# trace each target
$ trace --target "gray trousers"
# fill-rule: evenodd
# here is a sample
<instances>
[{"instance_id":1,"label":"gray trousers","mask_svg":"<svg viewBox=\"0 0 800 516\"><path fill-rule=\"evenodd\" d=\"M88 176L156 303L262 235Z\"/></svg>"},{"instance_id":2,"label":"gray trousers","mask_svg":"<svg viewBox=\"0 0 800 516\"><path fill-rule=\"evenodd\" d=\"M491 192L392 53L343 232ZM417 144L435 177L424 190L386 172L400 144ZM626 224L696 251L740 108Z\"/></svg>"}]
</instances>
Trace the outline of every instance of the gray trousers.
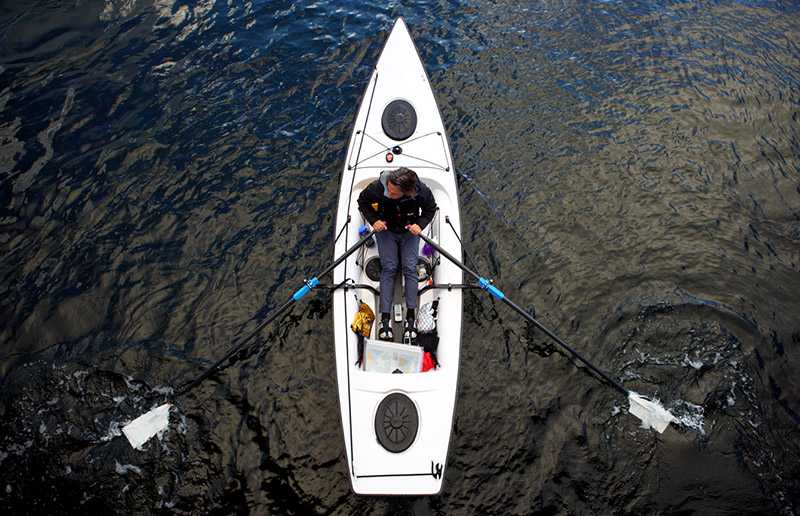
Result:
<instances>
[{"instance_id":1,"label":"gray trousers","mask_svg":"<svg viewBox=\"0 0 800 516\"><path fill-rule=\"evenodd\" d=\"M420 237L409 232L395 233L388 230L375 233L382 270L380 280L380 299L379 312L384 313L391 313L392 302L394 295L394 284L398 265L401 265L404 279L406 306L408 310L415 310L417 306L418 276L417 268Z\"/></svg>"}]
</instances>

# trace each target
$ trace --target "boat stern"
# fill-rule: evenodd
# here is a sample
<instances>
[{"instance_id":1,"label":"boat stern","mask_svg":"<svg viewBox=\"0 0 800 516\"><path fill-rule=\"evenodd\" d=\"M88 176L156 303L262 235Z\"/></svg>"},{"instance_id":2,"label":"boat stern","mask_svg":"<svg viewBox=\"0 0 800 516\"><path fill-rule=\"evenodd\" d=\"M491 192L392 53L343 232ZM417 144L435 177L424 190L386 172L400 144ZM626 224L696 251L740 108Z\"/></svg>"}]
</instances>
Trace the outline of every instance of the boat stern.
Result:
<instances>
[{"instance_id":1,"label":"boat stern","mask_svg":"<svg viewBox=\"0 0 800 516\"><path fill-rule=\"evenodd\" d=\"M404 495L434 495L441 492L452 424L453 410L451 404L442 404L441 399L452 399L454 395L447 387L456 383L442 377L449 375L447 370L418 374L391 375L361 371L356 376L351 394L352 407L350 431L353 443L350 460L352 490L357 494L372 495L388 495L400 493Z\"/></svg>"}]
</instances>

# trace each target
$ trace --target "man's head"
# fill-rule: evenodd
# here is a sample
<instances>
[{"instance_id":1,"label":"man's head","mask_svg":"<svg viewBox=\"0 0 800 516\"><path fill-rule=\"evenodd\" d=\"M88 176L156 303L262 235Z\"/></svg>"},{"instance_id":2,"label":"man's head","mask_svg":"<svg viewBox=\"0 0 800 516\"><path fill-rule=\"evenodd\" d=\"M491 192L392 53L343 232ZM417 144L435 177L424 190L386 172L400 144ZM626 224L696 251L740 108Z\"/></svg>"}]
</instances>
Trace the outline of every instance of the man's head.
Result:
<instances>
[{"instance_id":1,"label":"man's head","mask_svg":"<svg viewBox=\"0 0 800 516\"><path fill-rule=\"evenodd\" d=\"M414 197L418 192L418 186L419 180L417 174L413 171L405 167L401 167L390 172L387 181L387 189L389 193L389 197L393 199L398 199L404 196Z\"/></svg>"}]
</instances>

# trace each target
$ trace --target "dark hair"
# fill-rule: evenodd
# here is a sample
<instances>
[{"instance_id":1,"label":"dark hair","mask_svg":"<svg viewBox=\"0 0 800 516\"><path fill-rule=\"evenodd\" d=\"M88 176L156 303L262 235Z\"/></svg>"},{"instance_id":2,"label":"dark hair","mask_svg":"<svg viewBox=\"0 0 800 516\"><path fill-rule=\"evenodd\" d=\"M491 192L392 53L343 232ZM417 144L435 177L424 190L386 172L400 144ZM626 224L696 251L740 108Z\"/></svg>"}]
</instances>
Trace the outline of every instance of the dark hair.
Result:
<instances>
[{"instance_id":1,"label":"dark hair","mask_svg":"<svg viewBox=\"0 0 800 516\"><path fill-rule=\"evenodd\" d=\"M417 174L413 171L405 167L401 167L390 172L388 177L388 181L401 190L405 195L412 196L418 192L418 186L419 180Z\"/></svg>"}]
</instances>

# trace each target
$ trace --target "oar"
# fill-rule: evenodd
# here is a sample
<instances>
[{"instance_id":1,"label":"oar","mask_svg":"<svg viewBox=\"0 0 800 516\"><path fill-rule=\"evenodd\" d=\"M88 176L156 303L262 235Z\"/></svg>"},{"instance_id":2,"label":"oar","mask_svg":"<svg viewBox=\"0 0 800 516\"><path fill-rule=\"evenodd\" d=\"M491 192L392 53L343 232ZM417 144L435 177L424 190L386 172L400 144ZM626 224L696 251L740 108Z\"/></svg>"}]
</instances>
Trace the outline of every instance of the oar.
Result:
<instances>
[{"instance_id":1,"label":"oar","mask_svg":"<svg viewBox=\"0 0 800 516\"><path fill-rule=\"evenodd\" d=\"M480 287L487 291L496 298L504 302L523 317L568 351L576 358L583 362L603 379L627 397L629 401L629 412L642 420L644 428L652 427L661 434L675 417L660 405L643 397L632 391L628 391L576 351L565 342L540 323L532 316L510 300L488 280L483 278L447 252L427 236L420 234L419 236L428 244L464 271L476 279Z\"/></svg>"},{"instance_id":2,"label":"oar","mask_svg":"<svg viewBox=\"0 0 800 516\"><path fill-rule=\"evenodd\" d=\"M363 245L372 237L373 233L369 232L337 259L311 280L304 280L304 285L255 329L236 343L220 360L178 392L175 396L181 396L187 393L217 371L221 365L236 353L265 327L273 321L311 290L315 288L319 283L318 277L323 277L332 271L349 256ZM139 449L145 442L168 426L168 415L170 403L165 403L135 419L121 428L123 432L133 447Z\"/></svg>"}]
</instances>

